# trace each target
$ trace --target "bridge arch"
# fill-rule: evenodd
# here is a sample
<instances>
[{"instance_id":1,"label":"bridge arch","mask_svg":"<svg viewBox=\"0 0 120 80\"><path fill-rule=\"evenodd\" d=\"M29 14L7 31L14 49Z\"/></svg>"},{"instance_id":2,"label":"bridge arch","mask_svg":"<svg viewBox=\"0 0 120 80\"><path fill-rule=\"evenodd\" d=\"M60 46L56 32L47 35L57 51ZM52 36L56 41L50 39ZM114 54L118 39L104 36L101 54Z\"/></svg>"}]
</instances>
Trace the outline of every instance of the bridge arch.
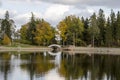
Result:
<instances>
[{"instance_id":1,"label":"bridge arch","mask_svg":"<svg viewBox=\"0 0 120 80\"><path fill-rule=\"evenodd\" d=\"M56 47L61 48L61 46L56 44L52 44L48 46L49 48Z\"/></svg>"},{"instance_id":2,"label":"bridge arch","mask_svg":"<svg viewBox=\"0 0 120 80\"><path fill-rule=\"evenodd\" d=\"M56 56L61 54L61 52L60 51L55 53L49 51L48 54L53 55L51 56Z\"/></svg>"},{"instance_id":3,"label":"bridge arch","mask_svg":"<svg viewBox=\"0 0 120 80\"><path fill-rule=\"evenodd\" d=\"M52 52L56 52L61 51L61 46L56 44L52 44L52 45L47 46L52 49Z\"/></svg>"}]
</instances>

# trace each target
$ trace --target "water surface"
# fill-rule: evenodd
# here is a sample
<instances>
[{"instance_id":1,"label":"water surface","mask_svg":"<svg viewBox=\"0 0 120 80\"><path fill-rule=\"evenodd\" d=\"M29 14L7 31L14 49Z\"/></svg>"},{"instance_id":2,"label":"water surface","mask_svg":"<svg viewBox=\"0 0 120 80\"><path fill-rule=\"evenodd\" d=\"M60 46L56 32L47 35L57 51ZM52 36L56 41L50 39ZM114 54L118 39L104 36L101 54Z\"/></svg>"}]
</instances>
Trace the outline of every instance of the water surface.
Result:
<instances>
[{"instance_id":1,"label":"water surface","mask_svg":"<svg viewBox=\"0 0 120 80\"><path fill-rule=\"evenodd\" d=\"M120 56L114 55L115 56L109 55L97 55L79 54L71 55L68 53L59 52L55 54L50 53L46 52L36 52L32 53L18 52L1 52L0 55L0 80L120 80Z\"/></svg>"}]
</instances>

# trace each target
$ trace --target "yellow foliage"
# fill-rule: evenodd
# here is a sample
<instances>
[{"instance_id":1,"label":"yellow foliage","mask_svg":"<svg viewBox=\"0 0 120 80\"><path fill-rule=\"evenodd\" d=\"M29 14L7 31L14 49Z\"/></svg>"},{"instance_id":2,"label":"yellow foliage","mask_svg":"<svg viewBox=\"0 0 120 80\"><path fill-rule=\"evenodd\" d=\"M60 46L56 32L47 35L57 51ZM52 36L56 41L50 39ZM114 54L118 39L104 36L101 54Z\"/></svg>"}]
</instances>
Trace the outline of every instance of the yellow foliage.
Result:
<instances>
[{"instance_id":1,"label":"yellow foliage","mask_svg":"<svg viewBox=\"0 0 120 80\"><path fill-rule=\"evenodd\" d=\"M58 26L58 29L61 31L60 35L63 40L64 41L65 41L67 37L66 38L66 34L65 34L67 30L67 26L65 22L63 21L61 21Z\"/></svg>"},{"instance_id":2,"label":"yellow foliage","mask_svg":"<svg viewBox=\"0 0 120 80\"><path fill-rule=\"evenodd\" d=\"M53 30L52 29L49 23L48 23L44 21L41 21L43 22L39 22L37 25L37 28L35 34L34 32L35 35L34 40L36 44L41 45L47 44L47 42L49 42L54 36Z\"/></svg>"},{"instance_id":3,"label":"yellow foliage","mask_svg":"<svg viewBox=\"0 0 120 80\"><path fill-rule=\"evenodd\" d=\"M9 37L8 37L5 33L2 41L3 45L10 45L11 43L11 41Z\"/></svg>"}]
</instances>

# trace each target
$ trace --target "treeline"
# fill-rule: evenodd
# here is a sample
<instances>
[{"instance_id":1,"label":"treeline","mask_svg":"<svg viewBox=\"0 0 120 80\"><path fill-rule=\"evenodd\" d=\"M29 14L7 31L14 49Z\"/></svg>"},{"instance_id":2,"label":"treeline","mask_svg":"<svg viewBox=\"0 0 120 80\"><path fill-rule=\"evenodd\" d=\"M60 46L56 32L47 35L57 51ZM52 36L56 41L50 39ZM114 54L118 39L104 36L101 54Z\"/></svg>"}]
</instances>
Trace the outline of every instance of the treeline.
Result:
<instances>
[{"instance_id":1,"label":"treeline","mask_svg":"<svg viewBox=\"0 0 120 80\"><path fill-rule=\"evenodd\" d=\"M116 15L112 9L111 12L107 19L106 18L103 10L101 8L98 13L99 14L94 13L89 17L91 18L83 18L85 17L80 18L75 16L68 16L57 25L59 26L57 26L60 31L61 39L62 37L61 43L65 45L69 45L84 46L88 46L88 45L92 46L96 46L100 47L101 46L112 47L116 47L120 46L120 12L118 11Z\"/></svg>"},{"instance_id":2,"label":"treeline","mask_svg":"<svg viewBox=\"0 0 120 80\"><path fill-rule=\"evenodd\" d=\"M94 13L88 18L81 17L76 17L75 15L71 15L66 17L58 23L57 27L52 27L48 22L43 19L35 18L33 12L29 22L21 26L20 30L19 30L15 32L15 28L14 21L11 19L9 19L9 14L6 10L5 19L1 19L0 22L1 26L0 27L1 31L0 29L1 36L0 34L1 42L1 44L6 43L4 44L9 44L6 42L10 42L17 40L22 43L35 45L46 46L50 44L54 44L55 43L63 45L67 45L84 46L95 46L99 47L103 46L110 47L119 47L120 45L120 13L118 10L117 15L112 9L110 14L107 18L105 15L103 10L101 8L98 12L98 14ZM60 34L60 39L59 37Z\"/></svg>"},{"instance_id":3,"label":"treeline","mask_svg":"<svg viewBox=\"0 0 120 80\"><path fill-rule=\"evenodd\" d=\"M43 19L35 19L33 12L32 15L30 22L29 22L21 27L20 32L21 36L20 34L21 42L24 43L30 44L34 45L47 46L54 43L55 41L56 43L55 36L55 29L47 22Z\"/></svg>"},{"instance_id":4,"label":"treeline","mask_svg":"<svg viewBox=\"0 0 120 80\"><path fill-rule=\"evenodd\" d=\"M13 20L9 18L9 12L7 11L6 10L5 17L4 19L0 19L0 44L5 45L11 45L13 38L15 34L15 27L16 27Z\"/></svg>"}]
</instances>

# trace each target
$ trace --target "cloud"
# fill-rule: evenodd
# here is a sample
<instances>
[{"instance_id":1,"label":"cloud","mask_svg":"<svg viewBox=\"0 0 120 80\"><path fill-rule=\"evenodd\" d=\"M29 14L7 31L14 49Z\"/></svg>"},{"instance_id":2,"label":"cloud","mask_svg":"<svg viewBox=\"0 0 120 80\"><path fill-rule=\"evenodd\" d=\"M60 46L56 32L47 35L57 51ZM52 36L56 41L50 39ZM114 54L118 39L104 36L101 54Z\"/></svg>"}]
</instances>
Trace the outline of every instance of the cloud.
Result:
<instances>
[{"instance_id":1,"label":"cloud","mask_svg":"<svg viewBox=\"0 0 120 80\"><path fill-rule=\"evenodd\" d=\"M114 9L115 8L119 8L120 6L119 4L120 2L119 0L5 0L3 1L15 2L19 2L17 3L21 2L34 3L38 4L42 2L48 3L52 3L55 4L53 3L57 4L70 5L77 6L79 8L89 6L104 6L105 7Z\"/></svg>"},{"instance_id":2,"label":"cloud","mask_svg":"<svg viewBox=\"0 0 120 80\"><path fill-rule=\"evenodd\" d=\"M37 12L33 12L36 18L43 18L47 21L53 26L54 26L63 18L65 13L68 11L69 11L69 6L59 5L55 4L50 6L43 12L45 13ZM15 16L13 18L16 24L18 24L18 25L20 29L20 25L22 25L30 21L31 13L30 12L26 12L28 13L18 14Z\"/></svg>"},{"instance_id":3,"label":"cloud","mask_svg":"<svg viewBox=\"0 0 120 80\"><path fill-rule=\"evenodd\" d=\"M77 7L82 6L102 6L112 8L119 8L120 7L119 2L120 4L120 1L116 0L40 0L43 1L53 3L61 4L70 5L79 6ZM34 1L32 0L31 0L29 1Z\"/></svg>"},{"instance_id":4,"label":"cloud","mask_svg":"<svg viewBox=\"0 0 120 80\"><path fill-rule=\"evenodd\" d=\"M13 18L19 29L21 26L21 25L25 24L30 21L31 15L31 13L27 13L23 14L18 14L15 16ZM33 13L35 17L36 18L40 18L41 17L41 13L33 12Z\"/></svg>"},{"instance_id":5,"label":"cloud","mask_svg":"<svg viewBox=\"0 0 120 80\"><path fill-rule=\"evenodd\" d=\"M65 13L68 11L69 11L70 7L71 6L63 5L53 4L55 5L51 5L50 8L49 6L43 15L44 17L42 18L44 18L48 21L53 24L58 22L59 20L63 18Z\"/></svg>"},{"instance_id":6,"label":"cloud","mask_svg":"<svg viewBox=\"0 0 120 80\"><path fill-rule=\"evenodd\" d=\"M8 12L10 13L9 14L10 18L13 18L16 14L17 16L17 11L16 10L12 10ZM0 9L0 18L4 18L6 11L9 11L5 9Z\"/></svg>"},{"instance_id":7,"label":"cloud","mask_svg":"<svg viewBox=\"0 0 120 80\"><path fill-rule=\"evenodd\" d=\"M33 12L35 15L35 17L43 18L47 21L53 26L56 26L59 22L61 20L66 16L71 15L76 15L82 17L80 16L88 17L94 12L99 12L97 11L101 8L106 11L106 10L108 6L109 10L114 8L119 8L120 6L120 5L118 5L120 2L120 1L114 0L115 1L111 0L2 0L3 6L5 8L1 9L0 10L0 17L4 18L5 10L6 12L7 8L10 13L10 17L15 21L16 25L20 27L22 25L26 23L30 20L31 14L30 12ZM107 12L106 14L108 14Z\"/></svg>"}]
</instances>

